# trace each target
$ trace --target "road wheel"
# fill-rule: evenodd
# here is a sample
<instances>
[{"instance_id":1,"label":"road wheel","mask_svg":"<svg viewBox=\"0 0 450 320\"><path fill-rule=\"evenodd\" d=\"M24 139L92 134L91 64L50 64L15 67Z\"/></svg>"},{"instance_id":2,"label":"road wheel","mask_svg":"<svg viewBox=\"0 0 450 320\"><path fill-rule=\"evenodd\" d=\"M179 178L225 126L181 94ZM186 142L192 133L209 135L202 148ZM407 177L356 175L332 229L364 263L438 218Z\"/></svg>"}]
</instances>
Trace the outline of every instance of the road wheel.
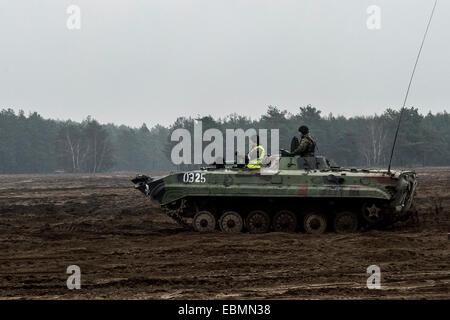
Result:
<instances>
[{"instance_id":1,"label":"road wheel","mask_svg":"<svg viewBox=\"0 0 450 320\"><path fill-rule=\"evenodd\" d=\"M352 233L357 231L358 227L358 218L356 213L348 211L343 211L345 212L341 212L337 213L334 219L334 228L335 232L340 233Z\"/></svg>"},{"instance_id":2,"label":"road wheel","mask_svg":"<svg viewBox=\"0 0 450 320\"><path fill-rule=\"evenodd\" d=\"M312 234L321 234L325 232L327 225L327 220L325 216L325 215L318 213L309 213L311 214L307 214L304 218L304 228L307 233Z\"/></svg>"},{"instance_id":3,"label":"road wheel","mask_svg":"<svg viewBox=\"0 0 450 320\"><path fill-rule=\"evenodd\" d=\"M201 211L197 213L196 213L194 217L192 222L194 229L195 230L199 232L210 232L214 231L216 224L216 220L213 214L208 211Z\"/></svg>"},{"instance_id":4,"label":"road wheel","mask_svg":"<svg viewBox=\"0 0 450 320\"><path fill-rule=\"evenodd\" d=\"M282 210L278 212L274 215L273 222L273 226L275 231L278 232L295 232L295 231L297 227L297 221L296 217L294 213L288 210Z\"/></svg>"},{"instance_id":5,"label":"road wheel","mask_svg":"<svg viewBox=\"0 0 450 320\"><path fill-rule=\"evenodd\" d=\"M247 228L250 233L265 233L269 231L270 225L270 219L269 215L265 212L261 210L256 210L249 213L246 219L246 224Z\"/></svg>"},{"instance_id":6,"label":"road wheel","mask_svg":"<svg viewBox=\"0 0 450 320\"><path fill-rule=\"evenodd\" d=\"M228 211L224 213L223 213L219 220L219 226L222 231L228 233L239 233L242 231L243 225L243 220L239 213L232 211Z\"/></svg>"}]
</instances>

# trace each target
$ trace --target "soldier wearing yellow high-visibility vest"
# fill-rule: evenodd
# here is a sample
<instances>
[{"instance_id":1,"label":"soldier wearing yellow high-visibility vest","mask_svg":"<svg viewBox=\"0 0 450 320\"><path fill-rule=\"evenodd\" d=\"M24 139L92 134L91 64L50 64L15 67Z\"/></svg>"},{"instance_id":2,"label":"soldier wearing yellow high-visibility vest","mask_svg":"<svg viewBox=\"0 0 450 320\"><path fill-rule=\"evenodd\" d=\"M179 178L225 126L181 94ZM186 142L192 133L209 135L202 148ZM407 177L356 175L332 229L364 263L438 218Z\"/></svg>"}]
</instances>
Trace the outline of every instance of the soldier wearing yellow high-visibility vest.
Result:
<instances>
[{"instance_id":1,"label":"soldier wearing yellow high-visibility vest","mask_svg":"<svg viewBox=\"0 0 450 320\"><path fill-rule=\"evenodd\" d=\"M248 154L248 162L247 167L251 169L257 169L261 168L261 164L263 159L265 155L265 151L263 146L259 144L259 136L252 136L251 140L252 140L253 145L255 145L250 151Z\"/></svg>"}]
</instances>

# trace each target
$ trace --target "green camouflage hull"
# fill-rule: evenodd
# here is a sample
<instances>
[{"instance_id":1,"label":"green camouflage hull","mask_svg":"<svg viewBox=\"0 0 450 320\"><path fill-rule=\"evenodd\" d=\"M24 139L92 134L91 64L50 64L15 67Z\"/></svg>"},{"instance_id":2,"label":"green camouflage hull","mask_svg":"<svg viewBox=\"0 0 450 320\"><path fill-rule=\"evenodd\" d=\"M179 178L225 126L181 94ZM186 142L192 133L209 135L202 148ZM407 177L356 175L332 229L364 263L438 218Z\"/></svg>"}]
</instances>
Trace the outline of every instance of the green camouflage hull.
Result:
<instances>
[{"instance_id":1,"label":"green camouflage hull","mask_svg":"<svg viewBox=\"0 0 450 320\"><path fill-rule=\"evenodd\" d=\"M240 215L244 224L249 213L256 208L265 211L271 220L281 209L289 210L295 217L297 225L301 225L306 216L314 212L331 222L339 212L352 212L358 218L358 227L362 224L377 225L391 223L405 218L412 205L416 183L416 176L414 172L408 171L389 172L381 170L346 169L328 167L326 159L313 166L305 166L301 157L285 157L280 159L278 169L267 172L260 170L234 167L224 168L206 168L192 171L175 173L159 178L140 176L133 180L137 188L168 210L176 210L180 218L191 218L201 211L211 212L210 222L217 222L225 212L232 211Z\"/></svg>"}]
</instances>

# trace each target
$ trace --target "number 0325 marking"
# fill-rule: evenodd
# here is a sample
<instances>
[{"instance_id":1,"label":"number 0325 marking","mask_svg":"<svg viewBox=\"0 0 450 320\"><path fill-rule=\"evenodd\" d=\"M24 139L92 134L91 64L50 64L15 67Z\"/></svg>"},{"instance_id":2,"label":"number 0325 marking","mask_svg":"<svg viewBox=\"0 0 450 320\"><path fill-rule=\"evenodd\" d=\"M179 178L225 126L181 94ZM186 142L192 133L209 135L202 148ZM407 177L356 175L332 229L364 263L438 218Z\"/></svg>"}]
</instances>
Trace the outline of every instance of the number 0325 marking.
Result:
<instances>
[{"instance_id":1,"label":"number 0325 marking","mask_svg":"<svg viewBox=\"0 0 450 320\"><path fill-rule=\"evenodd\" d=\"M195 172L197 173L192 172L188 172L183 175L183 182L186 183L204 183L206 182L206 178L204 177L204 173Z\"/></svg>"}]
</instances>

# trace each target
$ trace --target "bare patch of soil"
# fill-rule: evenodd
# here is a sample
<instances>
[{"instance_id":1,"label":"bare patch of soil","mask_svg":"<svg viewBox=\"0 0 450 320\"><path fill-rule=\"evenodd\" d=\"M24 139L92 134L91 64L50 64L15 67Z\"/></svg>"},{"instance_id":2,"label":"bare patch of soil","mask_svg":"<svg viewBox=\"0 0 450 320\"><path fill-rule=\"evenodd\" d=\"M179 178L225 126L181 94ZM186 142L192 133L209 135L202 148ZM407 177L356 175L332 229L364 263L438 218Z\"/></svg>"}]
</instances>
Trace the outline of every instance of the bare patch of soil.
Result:
<instances>
[{"instance_id":1,"label":"bare patch of soil","mask_svg":"<svg viewBox=\"0 0 450 320\"><path fill-rule=\"evenodd\" d=\"M31 299L144 299L221 299L258 298L291 299L408 298L448 299L450 283L448 226L450 213L450 168L427 168L418 170L419 178L416 206L419 213L420 225L400 224L382 232L374 230L348 235L329 233L319 236L301 234L270 233L261 235L242 234L232 235L219 233L200 234L182 229L131 186L131 174L97 175L0 175L0 299L26 298ZM82 290L68 290L66 268L74 264L80 266L82 275ZM375 264L381 267L382 290L366 289L367 267Z\"/></svg>"}]
</instances>

